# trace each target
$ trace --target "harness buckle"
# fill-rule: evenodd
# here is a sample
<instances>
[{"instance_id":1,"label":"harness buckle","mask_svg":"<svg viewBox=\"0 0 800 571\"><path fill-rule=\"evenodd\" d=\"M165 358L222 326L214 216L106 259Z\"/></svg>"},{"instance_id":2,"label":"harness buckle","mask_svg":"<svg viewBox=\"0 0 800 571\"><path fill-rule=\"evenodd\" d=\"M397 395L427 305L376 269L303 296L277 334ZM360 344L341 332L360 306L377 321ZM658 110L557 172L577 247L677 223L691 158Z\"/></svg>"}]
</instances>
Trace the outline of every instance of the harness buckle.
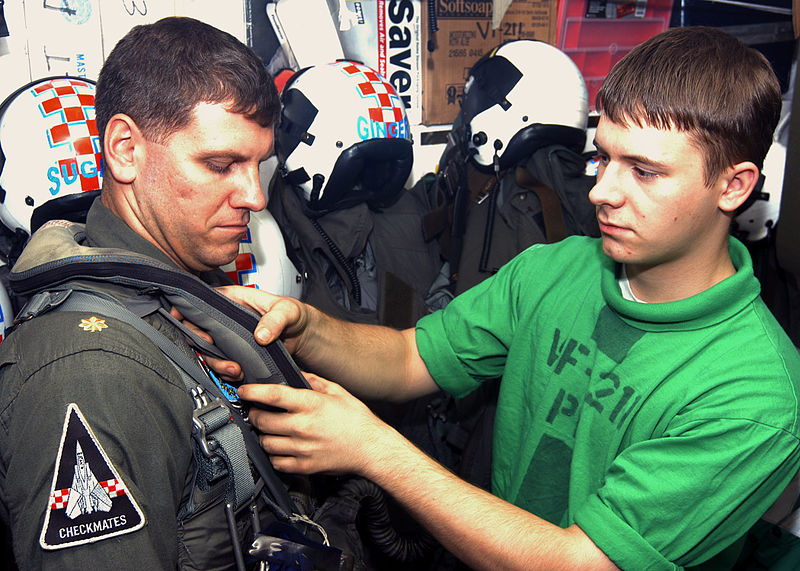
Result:
<instances>
[{"instance_id":1,"label":"harness buckle","mask_svg":"<svg viewBox=\"0 0 800 571\"><path fill-rule=\"evenodd\" d=\"M194 435L200 446L204 455L208 458L217 456L220 445L216 439L207 437L209 433L230 421L230 411L220 398L210 399L203 387L198 386L190 390L195 406L192 417Z\"/></svg>"}]
</instances>

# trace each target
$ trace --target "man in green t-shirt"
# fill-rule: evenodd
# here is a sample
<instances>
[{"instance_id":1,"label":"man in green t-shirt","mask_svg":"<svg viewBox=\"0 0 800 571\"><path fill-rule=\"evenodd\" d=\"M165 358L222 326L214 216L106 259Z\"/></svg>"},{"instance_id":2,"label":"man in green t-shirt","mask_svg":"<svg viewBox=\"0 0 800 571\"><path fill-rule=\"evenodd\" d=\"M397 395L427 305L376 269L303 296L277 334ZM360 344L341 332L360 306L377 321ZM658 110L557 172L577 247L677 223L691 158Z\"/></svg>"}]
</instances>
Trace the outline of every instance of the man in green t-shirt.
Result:
<instances>
[{"instance_id":1,"label":"man in green t-shirt","mask_svg":"<svg viewBox=\"0 0 800 571\"><path fill-rule=\"evenodd\" d=\"M281 386L250 384L241 387L239 396L288 411L252 410L251 418L276 469L289 472L355 473L375 481L420 521L449 550L473 568L559 569L670 569L704 563L737 541L770 506L800 467L798 400L800 356L762 302L747 250L728 234L732 215L754 189L780 113L782 93L766 58L720 30L697 27L672 29L638 46L612 69L598 96L598 179L589 196L595 206L602 238L571 237L557 244L532 246L503 267L500 271L406 331L340 322L301 302L250 291L228 291L264 315L256 335L262 343L281 337L303 367L342 385L307 374L314 391L300 391ZM442 390L460 396L497 377L502 377L495 424L492 494L458 479L377 418L356 398L401 402Z\"/></svg>"}]
</instances>

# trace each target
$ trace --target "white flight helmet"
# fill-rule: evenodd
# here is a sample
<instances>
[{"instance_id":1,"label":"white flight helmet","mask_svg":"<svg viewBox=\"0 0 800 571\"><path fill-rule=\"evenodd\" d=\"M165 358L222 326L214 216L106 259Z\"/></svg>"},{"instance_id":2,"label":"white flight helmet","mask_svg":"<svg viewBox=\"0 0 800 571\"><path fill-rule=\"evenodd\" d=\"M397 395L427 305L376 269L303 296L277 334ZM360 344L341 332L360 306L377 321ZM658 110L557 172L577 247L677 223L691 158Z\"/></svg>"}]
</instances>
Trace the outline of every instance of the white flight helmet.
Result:
<instances>
[{"instance_id":1,"label":"white flight helmet","mask_svg":"<svg viewBox=\"0 0 800 571\"><path fill-rule=\"evenodd\" d=\"M283 236L277 223L269 211L265 209L251 214L247 236L240 242L239 253L234 261L221 267L236 284L264 290L277 295L299 298L302 292L302 281L299 273L287 255Z\"/></svg>"},{"instance_id":2,"label":"white flight helmet","mask_svg":"<svg viewBox=\"0 0 800 571\"><path fill-rule=\"evenodd\" d=\"M376 207L392 203L403 189L411 170L413 159L411 136L404 105L394 89L379 73L367 66L349 61L338 61L333 63L308 67L291 78L282 91L282 115L276 131L275 144L280 171L286 182L299 190L310 213L323 213L364 202Z\"/></svg>"},{"instance_id":3,"label":"white flight helmet","mask_svg":"<svg viewBox=\"0 0 800 571\"><path fill-rule=\"evenodd\" d=\"M560 143L578 152L584 150L589 105L586 85L579 69L569 56L552 45L536 40L515 40L501 45L479 60L472 68L464 90L462 117L467 130L468 145L473 163L481 170L488 170L496 166L502 169L510 167L531 154L538 148L549 144Z\"/></svg>"},{"instance_id":4,"label":"white flight helmet","mask_svg":"<svg viewBox=\"0 0 800 571\"><path fill-rule=\"evenodd\" d=\"M82 222L92 201L99 192L102 181L102 159L94 109L95 87L92 81L79 78L61 76L37 80L13 92L0 106L0 220L12 231L22 230L28 235L49 219L60 218Z\"/></svg>"},{"instance_id":5,"label":"white flight helmet","mask_svg":"<svg viewBox=\"0 0 800 571\"><path fill-rule=\"evenodd\" d=\"M786 166L789 122L791 118L791 109L785 101L781 119L775 130L772 143L764 159L759 180L747 201L736 211L733 223L736 237L748 242L756 242L767 237L775 227L779 219L781 200L784 182L784 173Z\"/></svg>"}]
</instances>

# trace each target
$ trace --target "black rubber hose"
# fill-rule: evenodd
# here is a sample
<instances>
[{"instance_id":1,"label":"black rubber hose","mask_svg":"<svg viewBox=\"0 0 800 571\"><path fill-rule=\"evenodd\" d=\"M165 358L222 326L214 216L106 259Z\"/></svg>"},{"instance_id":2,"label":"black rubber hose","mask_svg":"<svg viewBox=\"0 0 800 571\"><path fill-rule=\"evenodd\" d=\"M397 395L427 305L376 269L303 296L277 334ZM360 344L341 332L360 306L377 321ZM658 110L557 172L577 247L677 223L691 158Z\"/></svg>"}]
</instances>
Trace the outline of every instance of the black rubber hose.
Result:
<instances>
[{"instance_id":1,"label":"black rubber hose","mask_svg":"<svg viewBox=\"0 0 800 571\"><path fill-rule=\"evenodd\" d=\"M338 247L323 229L317 220L312 218L310 220L315 229L318 231L328 246L331 252L339 263L344 267L350 282L355 302L360 306L361 302L361 290L359 281L353 264L349 262Z\"/></svg>"},{"instance_id":2,"label":"black rubber hose","mask_svg":"<svg viewBox=\"0 0 800 571\"><path fill-rule=\"evenodd\" d=\"M424 530L402 534L392 525L384 493L382 489L374 483L368 480L357 478L348 481L344 484L343 491L349 494L357 500L361 506L360 519L370 539L384 554L393 559L403 562L408 562L417 560L429 553L437 542Z\"/></svg>"}]
</instances>

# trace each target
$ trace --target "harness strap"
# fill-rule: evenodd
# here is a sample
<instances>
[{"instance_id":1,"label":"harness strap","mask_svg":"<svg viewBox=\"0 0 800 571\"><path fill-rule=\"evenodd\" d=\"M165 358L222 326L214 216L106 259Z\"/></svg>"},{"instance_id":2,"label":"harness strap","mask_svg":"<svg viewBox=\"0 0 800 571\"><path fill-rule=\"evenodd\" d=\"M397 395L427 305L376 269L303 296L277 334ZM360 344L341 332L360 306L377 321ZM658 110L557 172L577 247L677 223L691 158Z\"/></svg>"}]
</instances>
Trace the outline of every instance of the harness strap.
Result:
<instances>
[{"instance_id":1,"label":"harness strap","mask_svg":"<svg viewBox=\"0 0 800 571\"><path fill-rule=\"evenodd\" d=\"M160 315L168 321L175 327L183 333L189 343L200 351L204 353L218 358L225 359L226 357L217 347L203 339L190 329L163 307L159 306L157 310Z\"/></svg>"},{"instance_id":2,"label":"harness strap","mask_svg":"<svg viewBox=\"0 0 800 571\"><path fill-rule=\"evenodd\" d=\"M539 199L543 216L547 243L553 243L561 240L567 236L567 232L561 207L561 201L554 190L540 181L527 169L520 164L515 170L515 181L519 186L535 193Z\"/></svg>"},{"instance_id":3,"label":"harness strap","mask_svg":"<svg viewBox=\"0 0 800 571\"><path fill-rule=\"evenodd\" d=\"M226 474L230 474L227 497L236 510L254 497L255 486L249 466L245 443L241 432L231 419L231 413L220 398L210 400L200 385L191 390L195 403L195 409L193 413L193 435L205 457L206 478L220 478ZM221 457L225 467L214 461Z\"/></svg>"},{"instance_id":4,"label":"harness strap","mask_svg":"<svg viewBox=\"0 0 800 571\"><path fill-rule=\"evenodd\" d=\"M209 435L213 433L213 440L224 449L234 487L237 508L252 497L255 489L247 458L249 456L278 508L285 513L281 514L286 520L294 510L292 501L286 489L261 449L256 436L245 423L240 412L233 407L195 361L159 331L125 307L120 301L100 293L77 290L42 291L31 297L29 303L20 313L20 319L29 319L45 311L51 310L96 312L129 324L156 344L165 356L176 366L190 391L199 388L213 396L213 400L197 395L194 400L204 405L194 410L193 421L200 436L204 436L209 452L214 445L209 443ZM237 453L227 446L235 448L234 438L230 436L232 430L236 428L244 448ZM225 433L220 432L219 428L225 428Z\"/></svg>"},{"instance_id":5,"label":"harness strap","mask_svg":"<svg viewBox=\"0 0 800 571\"><path fill-rule=\"evenodd\" d=\"M196 382L206 374L198 374L199 365L194 362L164 335L116 301L105 297L80 291L73 290L56 308L62 311L89 311L101 313L129 324L145 335L155 343L166 357L176 365L187 388L192 394L195 404L192 433L207 459L221 458L229 475L228 498L237 509L254 497L255 485L250 470L242 431L233 423L233 416L222 398L209 399L204 384ZM220 478L223 471L221 465L207 475Z\"/></svg>"}]
</instances>

